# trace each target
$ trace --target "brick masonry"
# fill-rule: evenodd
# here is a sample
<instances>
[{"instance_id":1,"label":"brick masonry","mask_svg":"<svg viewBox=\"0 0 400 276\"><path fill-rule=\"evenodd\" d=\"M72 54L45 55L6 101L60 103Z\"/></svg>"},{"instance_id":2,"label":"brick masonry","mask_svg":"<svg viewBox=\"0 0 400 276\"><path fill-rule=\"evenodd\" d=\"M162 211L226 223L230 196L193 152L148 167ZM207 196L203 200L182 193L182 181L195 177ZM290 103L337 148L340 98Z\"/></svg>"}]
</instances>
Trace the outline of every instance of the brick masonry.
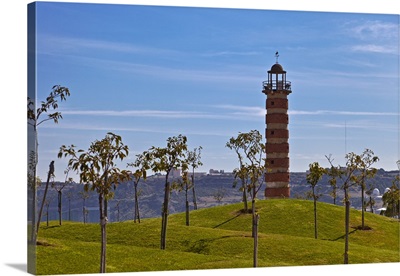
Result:
<instances>
[{"instance_id":1,"label":"brick masonry","mask_svg":"<svg viewBox=\"0 0 400 276\"><path fill-rule=\"evenodd\" d=\"M269 188L267 187L265 190L265 197L268 198L289 198L290 196L290 187L271 188Z\"/></svg>"},{"instance_id":2,"label":"brick masonry","mask_svg":"<svg viewBox=\"0 0 400 276\"><path fill-rule=\"evenodd\" d=\"M265 195L266 198L285 198L290 197L289 155L289 133L288 126L289 122L288 109L288 101L287 97L291 92L291 83L286 81L286 73L280 64L274 64L268 72L268 81L264 82L264 88L263 93L267 95L266 104L266 115L265 119L266 125L265 135L266 139L266 165L267 171L265 177L266 184Z\"/></svg>"}]
</instances>

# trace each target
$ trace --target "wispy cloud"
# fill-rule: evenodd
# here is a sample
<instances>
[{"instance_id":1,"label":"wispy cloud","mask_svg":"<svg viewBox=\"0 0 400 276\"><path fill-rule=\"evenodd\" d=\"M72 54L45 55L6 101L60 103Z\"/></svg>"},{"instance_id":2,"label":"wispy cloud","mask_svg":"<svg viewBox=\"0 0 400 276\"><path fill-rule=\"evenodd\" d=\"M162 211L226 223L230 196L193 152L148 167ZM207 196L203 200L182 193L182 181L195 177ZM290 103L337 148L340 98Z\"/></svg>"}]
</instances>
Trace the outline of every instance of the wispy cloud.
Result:
<instances>
[{"instance_id":1,"label":"wispy cloud","mask_svg":"<svg viewBox=\"0 0 400 276\"><path fill-rule=\"evenodd\" d=\"M310 111L294 110L290 110L289 109L288 114L293 115L338 115L359 116L397 116L400 114L393 112L374 112L354 111L342 111L322 110Z\"/></svg>"},{"instance_id":2,"label":"wispy cloud","mask_svg":"<svg viewBox=\"0 0 400 276\"><path fill-rule=\"evenodd\" d=\"M398 30L399 26L397 24L385 22L376 20L372 21L367 21L359 23L350 22L355 25L348 27L349 32L355 37L362 40L375 40L380 39L378 40L386 39L390 40L391 39L397 38L398 34Z\"/></svg>"},{"instance_id":3,"label":"wispy cloud","mask_svg":"<svg viewBox=\"0 0 400 276\"><path fill-rule=\"evenodd\" d=\"M106 132L110 131L121 132L128 132L147 133L168 134L173 135L177 133L181 133L185 135L208 136L221 136L225 137L230 135L230 133L222 131L208 131L194 130L186 129L188 130L176 129L165 129L146 127L148 128L123 127L114 126L108 125L81 124L72 124L64 123L59 125L49 124L42 127L45 129L59 129L85 131L101 131ZM47 134L42 132L40 135L44 136Z\"/></svg>"},{"instance_id":4,"label":"wispy cloud","mask_svg":"<svg viewBox=\"0 0 400 276\"><path fill-rule=\"evenodd\" d=\"M322 110L313 110L309 111L301 110L288 110L288 115L337 115L360 116L398 116L399 114L395 112L378 112L360 111L356 111ZM235 110L234 114L245 114L251 116L265 116L266 111L264 108L255 106L248 106L226 105L214 105L213 107L230 110Z\"/></svg>"},{"instance_id":5,"label":"wispy cloud","mask_svg":"<svg viewBox=\"0 0 400 276\"><path fill-rule=\"evenodd\" d=\"M258 117L261 116L265 116L266 111L264 108L253 106L246 106L228 105L215 105L211 106L220 109L229 110L233 110L235 111L231 113L233 114L250 116L254 116Z\"/></svg>"},{"instance_id":6,"label":"wispy cloud","mask_svg":"<svg viewBox=\"0 0 400 276\"><path fill-rule=\"evenodd\" d=\"M397 48L394 46L385 46L373 44L367 44L363 45L356 45L351 47L351 50L355 52L367 52L374 53L393 54L398 54L398 48Z\"/></svg>"},{"instance_id":7,"label":"wispy cloud","mask_svg":"<svg viewBox=\"0 0 400 276\"><path fill-rule=\"evenodd\" d=\"M253 107L227 106L215 106L217 107L232 110L237 110L234 112L216 112L194 111L183 111L161 110L91 110L59 110L64 115L89 116L120 117L136 117L166 119L208 119L213 120L217 119L226 120L244 120L253 119L250 117L265 115L265 110L257 107Z\"/></svg>"},{"instance_id":8,"label":"wispy cloud","mask_svg":"<svg viewBox=\"0 0 400 276\"><path fill-rule=\"evenodd\" d=\"M376 20L374 21L362 21L364 22L354 21L348 22L344 25L345 31L348 35L354 38L360 42L350 48L351 51L356 52L372 53L387 54L398 54L398 36L399 28L398 24L393 23L389 22L384 22Z\"/></svg>"},{"instance_id":9,"label":"wispy cloud","mask_svg":"<svg viewBox=\"0 0 400 276\"><path fill-rule=\"evenodd\" d=\"M177 119L182 118L206 118L212 115L201 112L183 111L175 111L153 110L121 110L123 111L115 110L65 110L61 113L71 115L94 116L101 116L124 117L145 117L168 118L173 118Z\"/></svg>"},{"instance_id":10,"label":"wispy cloud","mask_svg":"<svg viewBox=\"0 0 400 276\"><path fill-rule=\"evenodd\" d=\"M81 38L51 35L44 35L38 38L44 48L38 48L46 51L55 52L80 52L84 50L88 50L91 51L96 50L100 50L112 52L129 53L146 54L153 55L155 54L160 55L173 54L177 54L178 52L172 50L156 48L145 46L147 47L132 44L112 41Z\"/></svg>"}]
</instances>

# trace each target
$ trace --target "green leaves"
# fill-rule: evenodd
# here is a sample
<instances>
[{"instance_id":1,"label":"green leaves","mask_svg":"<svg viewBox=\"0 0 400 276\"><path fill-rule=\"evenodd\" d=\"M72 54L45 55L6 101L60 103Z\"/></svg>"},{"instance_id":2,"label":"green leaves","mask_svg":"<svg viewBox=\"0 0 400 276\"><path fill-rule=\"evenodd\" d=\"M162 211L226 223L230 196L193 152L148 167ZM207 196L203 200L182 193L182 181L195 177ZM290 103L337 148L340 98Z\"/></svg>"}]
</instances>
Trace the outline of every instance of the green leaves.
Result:
<instances>
[{"instance_id":1,"label":"green leaves","mask_svg":"<svg viewBox=\"0 0 400 276\"><path fill-rule=\"evenodd\" d=\"M62 119L62 116L60 112L54 112L47 115L47 118L40 120L42 114L50 112L50 110L56 110L58 107L58 97L62 101L66 100L67 96L71 96L68 88L58 85L54 85L49 95L46 99L46 101L41 101L40 105L35 111L35 104L31 98L27 97L27 113L28 123L36 128L38 126L44 122L52 119L54 123L58 123L59 119Z\"/></svg>"},{"instance_id":2,"label":"green leaves","mask_svg":"<svg viewBox=\"0 0 400 276\"><path fill-rule=\"evenodd\" d=\"M142 153L147 157L149 161L149 167L155 172L166 172L167 174L173 169L182 168L182 171L186 171L188 167L188 163L186 159L187 149L187 140L186 136L180 135L167 138L167 145L165 148L155 147L154 146L149 149L149 151Z\"/></svg>"},{"instance_id":3,"label":"green leaves","mask_svg":"<svg viewBox=\"0 0 400 276\"><path fill-rule=\"evenodd\" d=\"M399 176L396 176L395 180L394 180L392 185L389 189L389 190L384 193L382 197L383 203L386 208L385 215L385 216L392 217L398 216L399 219L400 211L400 191L398 187L396 186L396 182L400 184L400 180Z\"/></svg>"},{"instance_id":4,"label":"green leaves","mask_svg":"<svg viewBox=\"0 0 400 276\"><path fill-rule=\"evenodd\" d=\"M72 170L79 172L80 182L85 185L85 190L95 190L100 194L107 196L112 196L111 188L115 187L121 182L129 179L130 175L128 171L117 168L115 163L115 159L123 160L128 155L129 151L128 146L123 144L121 136L108 132L104 139L93 141L87 151L81 149L77 151L74 145L67 147L65 145L61 146L58 154L58 158L66 157L69 156L68 166L70 166Z\"/></svg>"},{"instance_id":5,"label":"green leaves","mask_svg":"<svg viewBox=\"0 0 400 276\"><path fill-rule=\"evenodd\" d=\"M315 187L317 183L321 180L322 176L326 173L326 170L320 166L318 162L314 162L314 163L309 164L309 172L306 177L307 182L313 187Z\"/></svg>"},{"instance_id":6,"label":"green leaves","mask_svg":"<svg viewBox=\"0 0 400 276\"><path fill-rule=\"evenodd\" d=\"M234 170L235 179L242 179L242 185L241 189L247 189L250 193L253 189L253 198L259 189L260 189L266 169L265 168L265 158L263 158L265 151L265 145L261 134L256 130L252 130L247 133L239 133L237 137L231 137L225 146L234 151L237 155L239 162L239 167ZM236 186L235 182L233 186Z\"/></svg>"},{"instance_id":7,"label":"green leaves","mask_svg":"<svg viewBox=\"0 0 400 276\"><path fill-rule=\"evenodd\" d=\"M187 156L187 161L190 166L194 169L198 168L198 167L203 165L204 164L200 161L201 157L201 152L202 148L200 145L198 148L194 148L194 150L192 151L188 151Z\"/></svg>"},{"instance_id":8,"label":"green leaves","mask_svg":"<svg viewBox=\"0 0 400 276\"><path fill-rule=\"evenodd\" d=\"M369 149L365 149L360 155L358 155L352 152L346 155L347 162L346 163L348 170L351 170L355 172L350 179L353 184L361 186L365 188L365 180L372 177L377 173L377 169L372 167L373 164L379 161L379 157L375 156L373 151Z\"/></svg>"}]
</instances>

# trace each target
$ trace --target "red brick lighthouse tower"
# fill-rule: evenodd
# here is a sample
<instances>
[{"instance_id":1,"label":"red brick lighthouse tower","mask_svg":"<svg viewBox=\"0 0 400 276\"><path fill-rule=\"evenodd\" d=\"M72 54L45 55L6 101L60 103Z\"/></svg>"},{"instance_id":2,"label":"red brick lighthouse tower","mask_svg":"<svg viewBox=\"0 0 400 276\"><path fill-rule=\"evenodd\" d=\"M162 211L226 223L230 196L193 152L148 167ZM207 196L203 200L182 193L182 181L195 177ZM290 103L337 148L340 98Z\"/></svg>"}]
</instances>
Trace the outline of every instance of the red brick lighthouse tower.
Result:
<instances>
[{"instance_id":1,"label":"red brick lighthouse tower","mask_svg":"<svg viewBox=\"0 0 400 276\"><path fill-rule=\"evenodd\" d=\"M291 82L286 80L286 72L278 62L278 51L276 54L277 61L268 72L268 80L263 82L263 93L267 95L266 106L267 113L266 118L266 167L267 171L265 177L266 184L265 195L266 198L281 198L290 196L289 175L289 145L288 141L289 137L288 124L288 101L287 97L291 92Z\"/></svg>"}]
</instances>

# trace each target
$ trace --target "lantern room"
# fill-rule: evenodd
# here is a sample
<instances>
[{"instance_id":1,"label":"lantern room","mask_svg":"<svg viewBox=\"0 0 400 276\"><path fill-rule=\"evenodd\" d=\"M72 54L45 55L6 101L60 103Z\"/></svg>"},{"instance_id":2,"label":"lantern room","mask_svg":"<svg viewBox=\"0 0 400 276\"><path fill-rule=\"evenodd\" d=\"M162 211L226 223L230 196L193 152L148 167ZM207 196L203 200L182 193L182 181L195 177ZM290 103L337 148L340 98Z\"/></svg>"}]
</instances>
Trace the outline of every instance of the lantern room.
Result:
<instances>
[{"instance_id":1,"label":"lantern room","mask_svg":"<svg viewBox=\"0 0 400 276\"><path fill-rule=\"evenodd\" d=\"M291 82L286 80L286 72L283 68L279 63L275 63L268 72L268 80L263 82L263 92L265 93L279 91L285 91L287 94L291 93Z\"/></svg>"}]
</instances>

